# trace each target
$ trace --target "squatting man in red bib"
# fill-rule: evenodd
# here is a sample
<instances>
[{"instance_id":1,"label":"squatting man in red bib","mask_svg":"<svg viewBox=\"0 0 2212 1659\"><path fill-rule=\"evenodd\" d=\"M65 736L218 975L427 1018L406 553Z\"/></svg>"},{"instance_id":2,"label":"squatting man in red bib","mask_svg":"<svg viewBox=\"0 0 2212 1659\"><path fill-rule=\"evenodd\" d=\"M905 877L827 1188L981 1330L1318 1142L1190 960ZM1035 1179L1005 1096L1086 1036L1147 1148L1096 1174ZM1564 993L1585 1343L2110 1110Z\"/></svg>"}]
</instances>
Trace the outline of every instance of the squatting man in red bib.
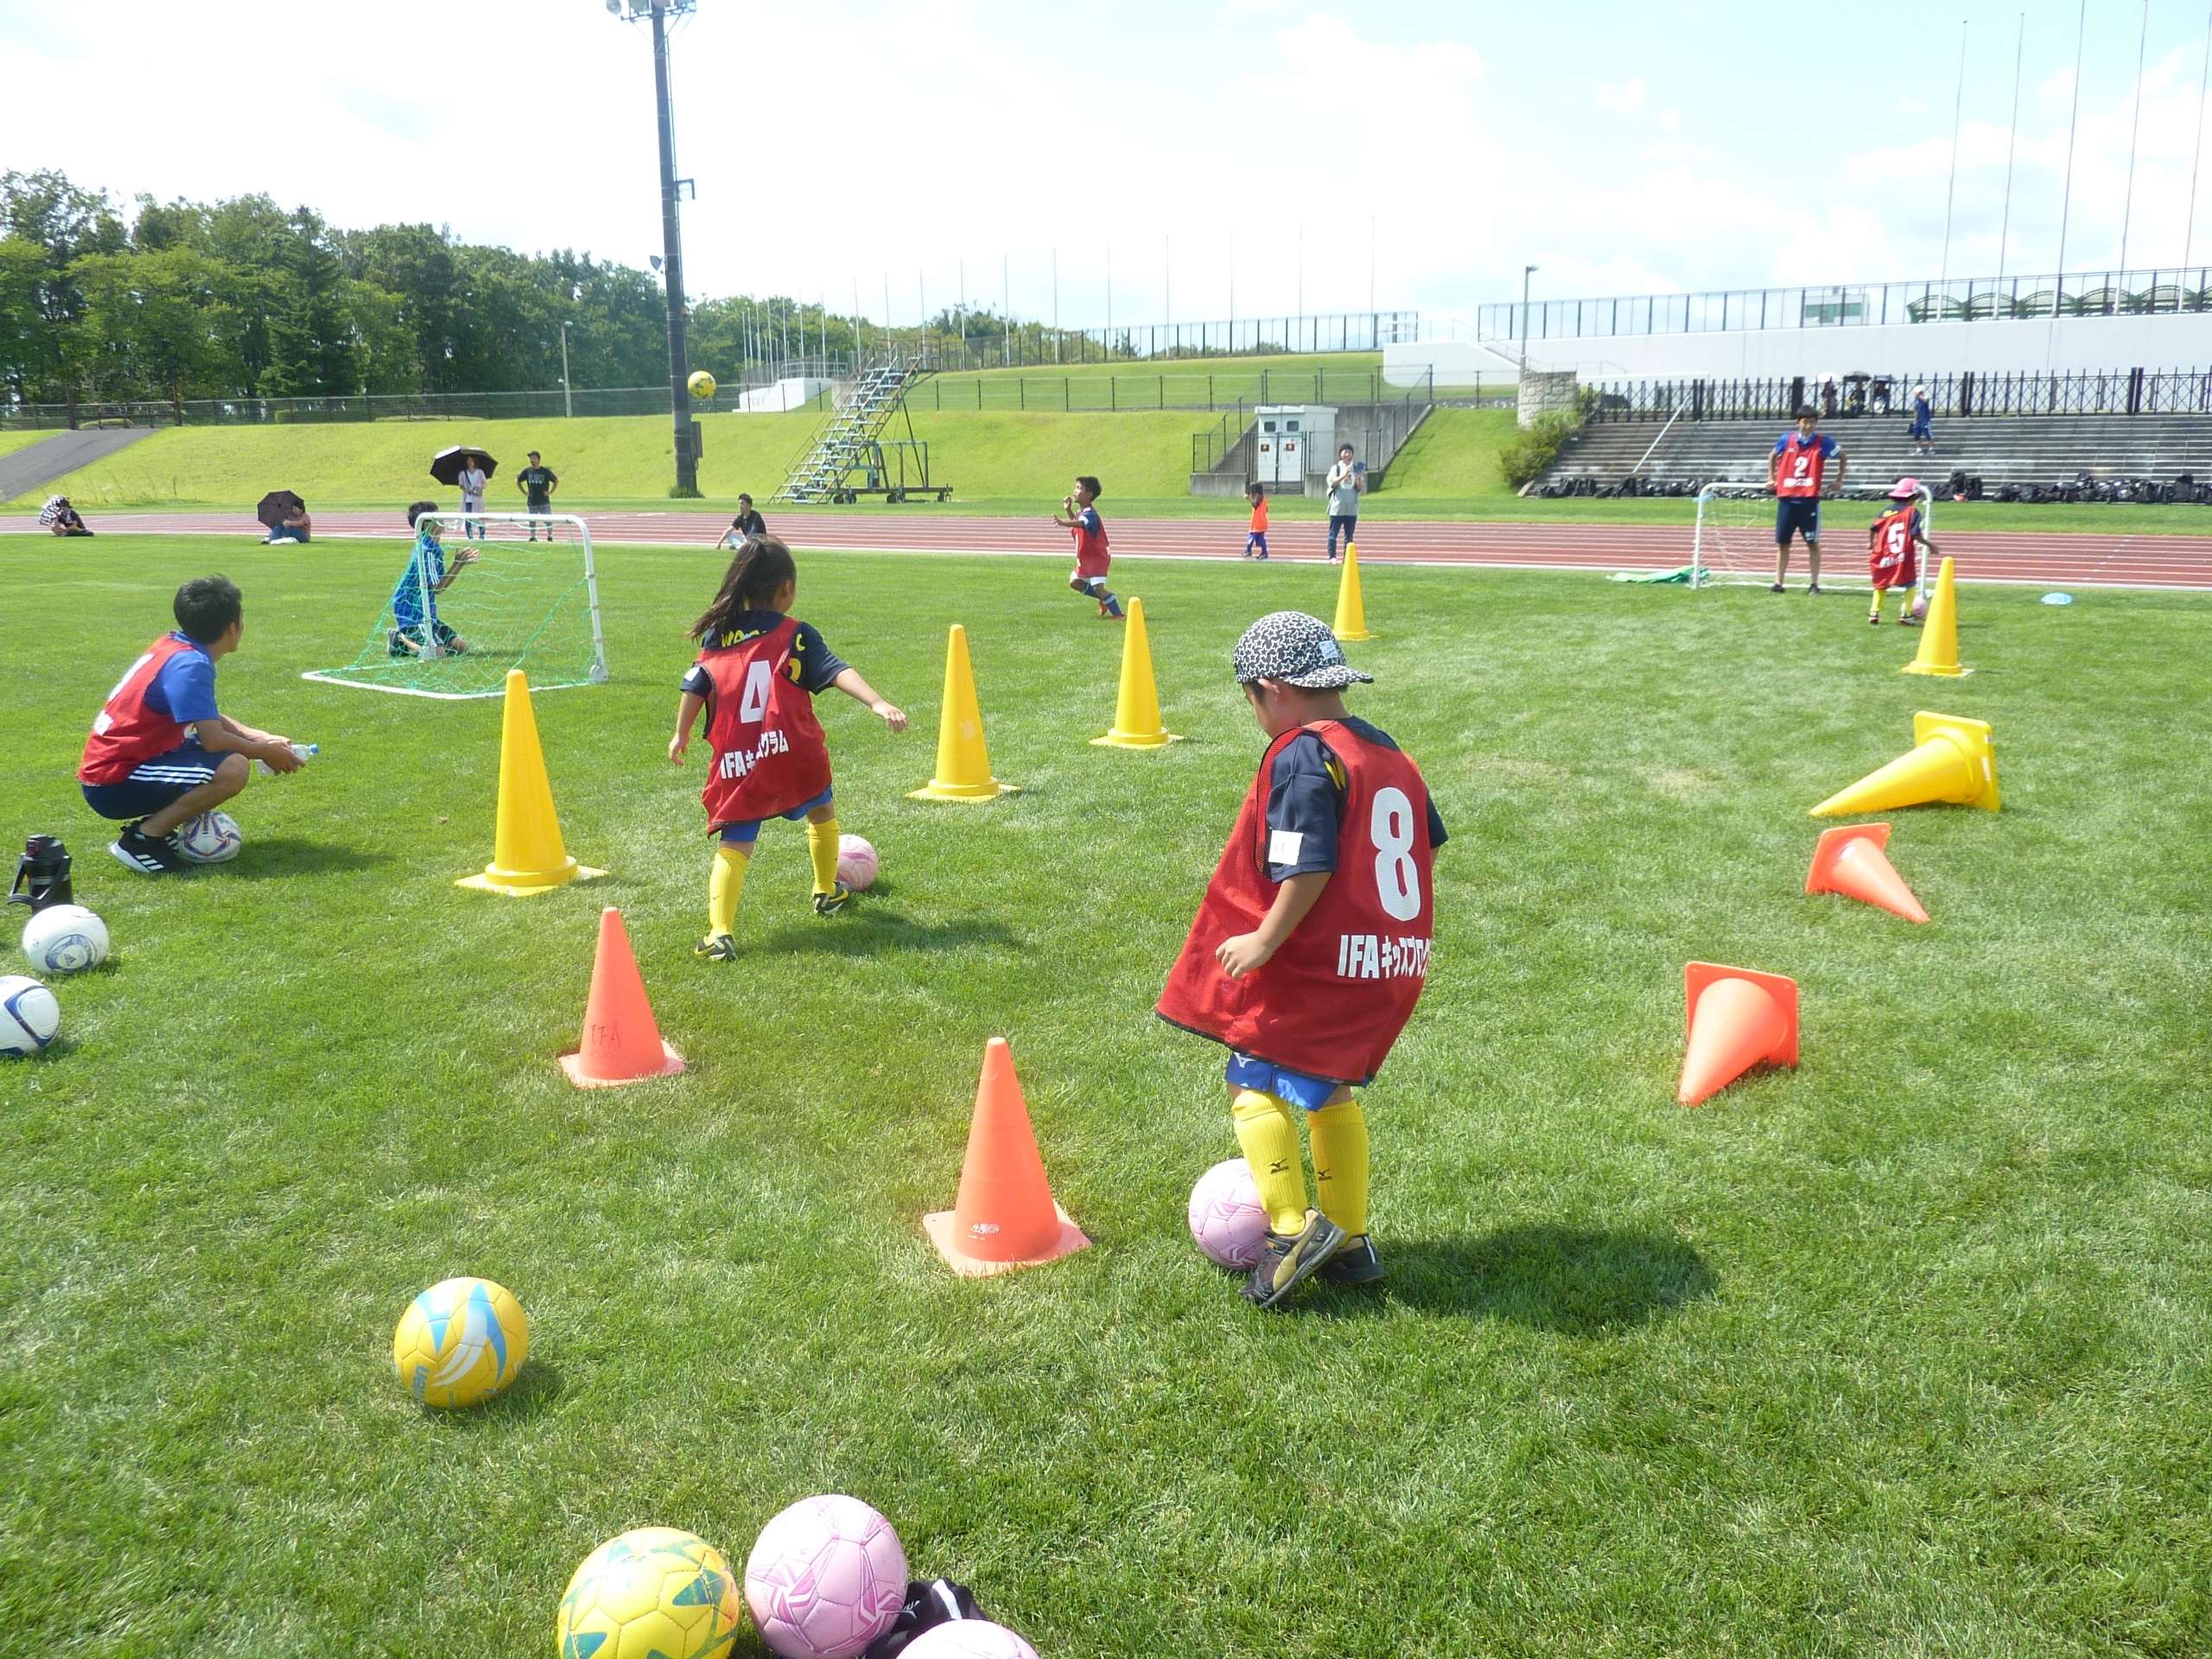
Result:
<instances>
[{"instance_id":1,"label":"squatting man in red bib","mask_svg":"<svg viewBox=\"0 0 2212 1659\"><path fill-rule=\"evenodd\" d=\"M1351 1091L1372 1081L1415 1007L1427 978L1433 931L1432 855L1447 836L1418 767L1382 730L1346 711L1342 688L1373 678L1350 667L1332 632L1314 616L1280 611L1255 621L1235 647L1233 671L1269 744L1156 1011L1165 1020L1227 1046L1231 1120L1270 1224L1265 1251L1243 1294L1259 1306L1274 1308L1315 1272L1339 1283L1373 1284L1385 1271L1368 1230L1370 1143L1363 1111ZM1310 1204L1294 1108L1309 1125L1317 1202Z\"/></svg>"}]
</instances>

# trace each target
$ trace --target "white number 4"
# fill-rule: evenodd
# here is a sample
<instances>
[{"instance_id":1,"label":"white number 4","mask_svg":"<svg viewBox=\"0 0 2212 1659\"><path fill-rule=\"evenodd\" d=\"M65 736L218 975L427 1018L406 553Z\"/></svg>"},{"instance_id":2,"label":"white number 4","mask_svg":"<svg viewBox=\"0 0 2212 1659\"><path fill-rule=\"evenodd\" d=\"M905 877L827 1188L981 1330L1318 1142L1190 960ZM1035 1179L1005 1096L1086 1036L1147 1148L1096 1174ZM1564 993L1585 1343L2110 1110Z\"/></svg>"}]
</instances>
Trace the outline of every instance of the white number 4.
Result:
<instances>
[{"instance_id":1,"label":"white number 4","mask_svg":"<svg viewBox=\"0 0 2212 1659\"><path fill-rule=\"evenodd\" d=\"M772 667L766 660L756 660L750 664L741 698L740 718L741 723L757 723L764 718L771 696Z\"/></svg>"},{"instance_id":2,"label":"white number 4","mask_svg":"<svg viewBox=\"0 0 2212 1659\"><path fill-rule=\"evenodd\" d=\"M1422 905L1419 871L1411 854L1416 831L1416 821L1408 796L1396 786L1387 786L1376 792L1370 833L1376 847L1376 872L1380 899L1384 911L1395 920L1411 921L1419 916Z\"/></svg>"}]
</instances>

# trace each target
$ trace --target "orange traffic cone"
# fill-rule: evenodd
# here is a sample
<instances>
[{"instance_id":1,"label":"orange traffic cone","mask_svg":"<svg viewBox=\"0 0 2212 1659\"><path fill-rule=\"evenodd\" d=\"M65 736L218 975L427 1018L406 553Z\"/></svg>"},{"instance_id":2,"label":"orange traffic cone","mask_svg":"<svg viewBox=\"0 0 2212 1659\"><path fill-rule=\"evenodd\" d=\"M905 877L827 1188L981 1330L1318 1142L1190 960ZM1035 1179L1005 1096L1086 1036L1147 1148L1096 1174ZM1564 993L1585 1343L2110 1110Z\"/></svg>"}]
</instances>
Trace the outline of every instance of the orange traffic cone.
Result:
<instances>
[{"instance_id":1,"label":"orange traffic cone","mask_svg":"<svg viewBox=\"0 0 2212 1659\"><path fill-rule=\"evenodd\" d=\"M1680 1104L1694 1107L1758 1065L1796 1066L1798 1060L1798 1004L1796 983L1787 977L1694 961L1686 966L1688 1043L1677 1095Z\"/></svg>"},{"instance_id":2,"label":"orange traffic cone","mask_svg":"<svg viewBox=\"0 0 2212 1659\"><path fill-rule=\"evenodd\" d=\"M1883 908L1915 923L1928 923L1929 917L1886 856L1885 849L1891 828L1885 823L1838 827L1824 831L1819 839L1805 887L1806 893L1835 893Z\"/></svg>"},{"instance_id":3,"label":"orange traffic cone","mask_svg":"<svg viewBox=\"0 0 2212 1659\"><path fill-rule=\"evenodd\" d=\"M961 1276L986 1276L1057 1259L1089 1246L1090 1242L1053 1199L1006 1039L994 1037L988 1043L955 1209L924 1217L925 1230L949 1266Z\"/></svg>"},{"instance_id":4,"label":"orange traffic cone","mask_svg":"<svg viewBox=\"0 0 2212 1659\"><path fill-rule=\"evenodd\" d=\"M575 1085L584 1088L613 1086L684 1071L682 1057L660 1036L620 912L611 906L603 910L579 1053L561 1056L559 1064Z\"/></svg>"}]
</instances>

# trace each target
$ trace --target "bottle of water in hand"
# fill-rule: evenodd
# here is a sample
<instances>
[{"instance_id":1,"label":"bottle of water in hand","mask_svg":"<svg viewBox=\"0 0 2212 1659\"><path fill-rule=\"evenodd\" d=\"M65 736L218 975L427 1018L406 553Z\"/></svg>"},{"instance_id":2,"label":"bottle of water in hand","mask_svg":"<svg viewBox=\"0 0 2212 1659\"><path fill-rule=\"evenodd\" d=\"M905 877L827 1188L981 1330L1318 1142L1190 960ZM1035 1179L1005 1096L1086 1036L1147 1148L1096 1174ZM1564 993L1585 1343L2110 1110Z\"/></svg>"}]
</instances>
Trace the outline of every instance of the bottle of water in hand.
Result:
<instances>
[{"instance_id":1,"label":"bottle of water in hand","mask_svg":"<svg viewBox=\"0 0 2212 1659\"><path fill-rule=\"evenodd\" d=\"M290 747L295 756L304 765L319 753L319 744L303 744L294 742ZM273 775L273 770L265 760L257 759L254 764L258 772L265 775Z\"/></svg>"}]
</instances>

